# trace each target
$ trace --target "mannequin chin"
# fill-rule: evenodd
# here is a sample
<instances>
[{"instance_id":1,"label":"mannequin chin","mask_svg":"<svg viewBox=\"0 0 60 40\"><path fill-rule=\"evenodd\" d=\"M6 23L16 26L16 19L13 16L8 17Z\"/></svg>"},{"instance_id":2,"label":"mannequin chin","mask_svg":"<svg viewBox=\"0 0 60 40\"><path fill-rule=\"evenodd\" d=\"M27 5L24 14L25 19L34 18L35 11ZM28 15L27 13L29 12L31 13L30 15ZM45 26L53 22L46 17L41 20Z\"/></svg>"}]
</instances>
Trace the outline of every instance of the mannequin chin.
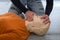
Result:
<instances>
[{"instance_id":1,"label":"mannequin chin","mask_svg":"<svg viewBox=\"0 0 60 40\"><path fill-rule=\"evenodd\" d=\"M30 22L26 20L25 23L26 26L28 31L31 32L35 33L36 34L41 36L42 35L46 34L49 28L50 24L51 23L44 24L42 18L41 20L41 16L38 16L34 15L33 20L34 21L30 21Z\"/></svg>"}]
</instances>

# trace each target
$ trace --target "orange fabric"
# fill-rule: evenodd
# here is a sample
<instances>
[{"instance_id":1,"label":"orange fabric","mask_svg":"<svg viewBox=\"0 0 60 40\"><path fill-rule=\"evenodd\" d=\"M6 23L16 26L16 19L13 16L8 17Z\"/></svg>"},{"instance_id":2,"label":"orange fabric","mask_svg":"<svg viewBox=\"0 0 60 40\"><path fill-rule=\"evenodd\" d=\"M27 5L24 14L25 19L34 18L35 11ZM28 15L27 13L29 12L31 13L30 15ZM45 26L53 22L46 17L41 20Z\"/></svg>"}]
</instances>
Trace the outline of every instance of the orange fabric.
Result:
<instances>
[{"instance_id":1,"label":"orange fabric","mask_svg":"<svg viewBox=\"0 0 60 40\"><path fill-rule=\"evenodd\" d=\"M23 19L19 16L11 12L8 12L8 13L1 15L0 16L0 40L26 40L29 35L29 33L26 28L25 24L25 20Z\"/></svg>"}]
</instances>

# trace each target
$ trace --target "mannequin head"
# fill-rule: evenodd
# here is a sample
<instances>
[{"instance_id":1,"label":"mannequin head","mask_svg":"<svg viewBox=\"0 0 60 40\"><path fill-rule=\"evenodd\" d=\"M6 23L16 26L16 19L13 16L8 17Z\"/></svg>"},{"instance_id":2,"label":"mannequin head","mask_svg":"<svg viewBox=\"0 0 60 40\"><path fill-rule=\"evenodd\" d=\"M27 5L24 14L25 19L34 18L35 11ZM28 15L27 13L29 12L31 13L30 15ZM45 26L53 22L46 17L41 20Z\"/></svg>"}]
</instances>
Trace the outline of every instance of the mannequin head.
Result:
<instances>
[{"instance_id":1,"label":"mannequin head","mask_svg":"<svg viewBox=\"0 0 60 40\"><path fill-rule=\"evenodd\" d=\"M47 30L48 31L50 24L51 23L45 24L44 25L42 18L41 20L41 16L38 16L34 15L33 20L34 21L30 21L30 22L26 20L25 23L28 30L29 31L34 33L38 35L42 35L46 34Z\"/></svg>"}]
</instances>

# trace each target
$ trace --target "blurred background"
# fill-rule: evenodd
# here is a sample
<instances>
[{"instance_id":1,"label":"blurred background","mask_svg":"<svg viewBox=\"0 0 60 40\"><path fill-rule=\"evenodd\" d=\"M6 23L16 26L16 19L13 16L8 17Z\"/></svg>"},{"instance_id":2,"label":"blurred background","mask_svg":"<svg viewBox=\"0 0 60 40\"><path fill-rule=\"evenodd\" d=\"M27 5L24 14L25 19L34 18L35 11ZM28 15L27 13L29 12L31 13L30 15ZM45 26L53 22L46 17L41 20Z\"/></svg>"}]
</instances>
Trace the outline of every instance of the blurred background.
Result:
<instances>
[{"instance_id":1,"label":"blurred background","mask_svg":"<svg viewBox=\"0 0 60 40\"><path fill-rule=\"evenodd\" d=\"M54 0L54 6L52 11L49 17L50 17L51 21L51 24L48 32L46 33L49 34L60 34L60 0ZM11 4L10 0L0 0L0 15L4 14L4 13L8 12L9 8L10 8ZM45 0L42 0L42 2L45 9L46 4Z\"/></svg>"}]
</instances>

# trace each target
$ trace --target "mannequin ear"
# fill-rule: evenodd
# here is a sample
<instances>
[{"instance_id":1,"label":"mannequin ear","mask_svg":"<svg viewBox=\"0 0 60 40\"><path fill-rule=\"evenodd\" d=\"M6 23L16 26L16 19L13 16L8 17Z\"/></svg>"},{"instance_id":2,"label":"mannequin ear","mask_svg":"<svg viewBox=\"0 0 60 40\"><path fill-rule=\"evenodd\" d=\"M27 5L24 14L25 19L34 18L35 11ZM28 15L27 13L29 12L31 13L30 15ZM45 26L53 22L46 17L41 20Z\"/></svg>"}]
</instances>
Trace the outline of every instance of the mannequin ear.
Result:
<instances>
[{"instance_id":1,"label":"mannequin ear","mask_svg":"<svg viewBox=\"0 0 60 40\"><path fill-rule=\"evenodd\" d=\"M26 20L25 23L26 27L29 32L31 32L31 29L33 25L32 21L30 21L30 22Z\"/></svg>"}]
</instances>

